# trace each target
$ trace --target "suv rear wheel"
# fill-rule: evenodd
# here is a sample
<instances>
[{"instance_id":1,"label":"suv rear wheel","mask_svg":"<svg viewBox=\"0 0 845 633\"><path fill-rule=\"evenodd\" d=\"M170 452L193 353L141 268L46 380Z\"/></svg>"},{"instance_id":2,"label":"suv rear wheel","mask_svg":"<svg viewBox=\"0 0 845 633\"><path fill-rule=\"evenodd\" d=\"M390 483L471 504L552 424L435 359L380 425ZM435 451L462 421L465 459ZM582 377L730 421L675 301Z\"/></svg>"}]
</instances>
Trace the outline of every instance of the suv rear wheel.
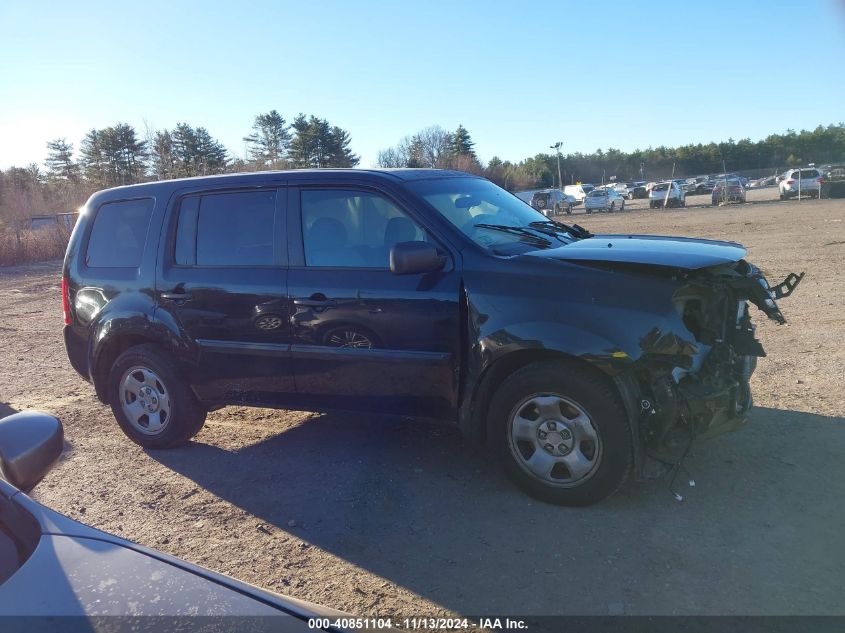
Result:
<instances>
[{"instance_id":1,"label":"suv rear wheel","mask_svg":"<svg viewBox=\"0 0 845 633\"><path fill-rule=\"evenodd\" d=\"M564 363L543 361L531 364L516 372L503 382L490 402L487 432L491 446L514 482L531 495L548 502L561 505L581 506L598 502L621 487L631 469L633 453L627 414L617 394L599 378Z\"/></svg>"},{"instance_id":2,"label":"suv rear wheel","mask_svg":"<svg viewBox=\"0 0 845 633\"><path fill-rule=\"evenodd\" d=\"M172 359L156 345L145 344L128 349L117 358L109 374L109 399L114 416L124 433L134 442L145 448L157 449L174 447L185 443L198 433L204 424L207 412L196 399L188 384L179 374Z\"/></svg>"}]
</instances>

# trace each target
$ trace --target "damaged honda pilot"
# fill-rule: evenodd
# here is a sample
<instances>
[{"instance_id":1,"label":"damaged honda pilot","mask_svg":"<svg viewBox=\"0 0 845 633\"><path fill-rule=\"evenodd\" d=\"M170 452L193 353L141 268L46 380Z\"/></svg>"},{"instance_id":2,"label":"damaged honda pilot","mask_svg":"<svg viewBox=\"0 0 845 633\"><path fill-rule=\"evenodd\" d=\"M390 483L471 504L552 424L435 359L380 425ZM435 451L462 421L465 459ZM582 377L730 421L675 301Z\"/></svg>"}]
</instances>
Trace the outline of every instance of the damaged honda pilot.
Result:
<instances>
[{"instance_id":1,"label":"damaged honda pilot","mask_svg":"<svg viewBox=\"0 0 845 633\"><path fill-rule=\"evenodd\" d=\"M71 363L110 407L128 438L148 448L167 448L186 442L199 432L209 411L230 404L323 411L340 409L444 420L456 425L472 442L485 445L522 489L549 502L574 506L596 502L618 489L630 474L641 475L654 460L677 465L693 441L741 427L752 404L749 380L763 351L751 320L753 308L780 324L786 322L776 302L792 292L804 273L771 286L738 244L713 240L637 235L594 235L582 227L555 222L487 180L459 172L412 170L309 170L228 175L140 184L97 192L88 201L68 247L63 272L64 340Z\"/></svg>"}]
</instances>

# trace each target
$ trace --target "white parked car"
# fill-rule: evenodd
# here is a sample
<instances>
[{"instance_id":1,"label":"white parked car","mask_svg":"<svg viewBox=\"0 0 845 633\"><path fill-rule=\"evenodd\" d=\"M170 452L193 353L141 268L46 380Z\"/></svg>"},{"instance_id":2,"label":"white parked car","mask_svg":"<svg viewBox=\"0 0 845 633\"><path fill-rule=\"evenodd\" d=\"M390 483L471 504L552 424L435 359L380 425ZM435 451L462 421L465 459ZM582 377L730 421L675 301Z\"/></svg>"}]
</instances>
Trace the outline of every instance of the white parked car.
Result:
<instances>
[{"instance_id":1,"label":"white parked car","mask_svg":"<svg viewBox=\"0 0 845 633\"><path fill-rule=\"evenodd\" d=\"M565 194L573 196L576 200L576 204L580 204L595 187L591 184L577 184L573 185L566 185L564 189Z\"/></svg>"},{"instance_id":2,"label":"white parked car","mask_svg":"<svg viewBox=\"0 0 845 633\"><path fill-rule=\"evenodd\" d=\"M655 183L649 191L649 208L673 207L684 207L686 195L677 182L671 181L665 181L660 183Z\"/></svg>"},{"instance_id":3,"label":"white parked car","mask_svg":"<svg viewBox=\"0 0 845 633\"><path fill-rule=\"evenodd\" d=\"M780 199L785 200L792 197L798 197L800 192L800 196L819 197L823 178L819 171L815 168L796 168L789 170L782 175L779 185Z\"/></svg>"},{"instance_id":4,"label":"white parked car","mask_svg":"<svg viewBox=\"0 0 845 633\"><path fill-rule=\"evenodd\" d=\"M589 192L584 200L584 205L586 213L590 214L594 211L607 211L612 212L615 210L624 210L625 206L625 199L615 188L609 187L604 189L595 189Z\"/></svg>"}]
</instances>

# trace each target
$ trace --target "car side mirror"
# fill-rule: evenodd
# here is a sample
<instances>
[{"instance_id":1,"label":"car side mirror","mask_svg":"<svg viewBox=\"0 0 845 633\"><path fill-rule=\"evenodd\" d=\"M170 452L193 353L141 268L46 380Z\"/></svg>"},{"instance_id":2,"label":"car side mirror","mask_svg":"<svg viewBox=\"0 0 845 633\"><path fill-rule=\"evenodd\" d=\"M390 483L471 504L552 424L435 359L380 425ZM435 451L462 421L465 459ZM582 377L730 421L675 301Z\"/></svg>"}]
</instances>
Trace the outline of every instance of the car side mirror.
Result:
<instances>
[{"instance_id":1,"label":"car side mirror","mask_svg":"<svg viewBox=\"0 0 845 633\"><path fill-rule=\"evenodd\" d=\"M15 487L26 492L32 489L50 471L61 455L63 448L63 430L61 422L52 415L36 411L26 411L0 419L0 474Z\"/></svg>"},{"instance_id":2,"label":"car side mirror","mask_svg":"<svg viewBox=\"0 0 845 633\"><path fill-rule=\"evenodd\" d=\"M390 250L390 269L392 273L402 275L424 273L440 270L445 264L446 258L440 255L435 247L427 242L419 241L408 241L394 244Z\"/></svg>"}]
</instances>

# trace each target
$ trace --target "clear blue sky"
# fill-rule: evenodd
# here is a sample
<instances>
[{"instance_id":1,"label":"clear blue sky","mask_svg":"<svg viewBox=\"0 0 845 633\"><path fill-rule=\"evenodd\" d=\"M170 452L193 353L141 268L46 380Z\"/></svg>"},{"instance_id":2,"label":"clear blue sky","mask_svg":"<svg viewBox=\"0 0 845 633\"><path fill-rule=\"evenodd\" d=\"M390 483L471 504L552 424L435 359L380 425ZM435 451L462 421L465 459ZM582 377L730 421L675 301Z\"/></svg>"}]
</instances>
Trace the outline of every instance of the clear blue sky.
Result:
<instances>
[{"instance_id":1,"label":"clear blue sky","mask_svg":"<svg viewBox=\"0 0 845 633\"><path fill-rule=\"evenodd\" d=\"M311 0L224 3L174 0L135 2L47 2L36 0L0 0L0 167L44 161L46 141L64 135L77 146L86 130L125 121L138 127L169 128L181 121L204 126L238 156L255 114L276 108L289 120L299 111L320 116L348 130L364 167L374 165L377 151L422 128L436 124L452 129L462 122L472 134L480 157L517 160L546 150L553 141L564 140L564 153L615 147L623 150L764 135L845 120L845 2L841 0L714 0L709 2L533 1L482 0L405 2Z\"/></svg>"}]
</instances>

